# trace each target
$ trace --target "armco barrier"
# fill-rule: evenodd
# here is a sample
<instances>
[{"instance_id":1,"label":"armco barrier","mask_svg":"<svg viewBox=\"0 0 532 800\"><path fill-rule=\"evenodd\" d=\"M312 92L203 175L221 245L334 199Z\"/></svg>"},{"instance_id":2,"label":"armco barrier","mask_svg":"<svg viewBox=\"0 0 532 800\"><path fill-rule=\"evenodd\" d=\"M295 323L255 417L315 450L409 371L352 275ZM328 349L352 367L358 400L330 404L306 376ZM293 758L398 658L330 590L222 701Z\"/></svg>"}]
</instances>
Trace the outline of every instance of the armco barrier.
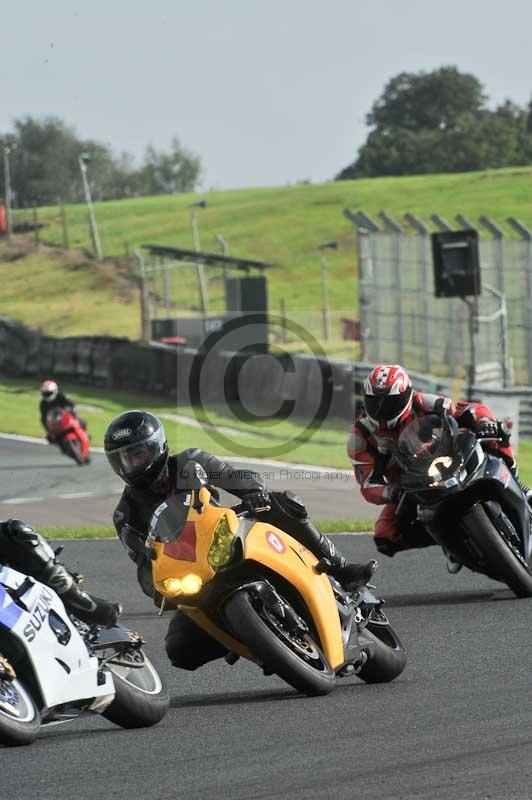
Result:
<instances>
[{"instance_id":1,"label":"armco barrier","mask_svg":"<svg viewBox=\"0 0 532 800\"><path fill-rule=\"evenodd\" d=\"M35 339L38 335L25 326L20 325L4 317L0 317L0 352L3 370L8 374L25 374L26 368L26 363L31 352L35 347Z\"/></svg>"},{"instance_id":2,"label":"armco barrier","mask_svg":"<svg viewBox=\"0 0 532 800\"><path fill-rule=\"evenodd\" d=\"M188 404L190 400L190 374L193 363L198 364L196 352L185 348L176 350L173 346L155 343L148 345L110 337L70 337L62 339L44 335L0 315L0 374L14 376L32 376L37 382L51 376L91 385L133 390L164 395L178 404ZM341 419L352 419L357 402L361 399L364 379L373 365L365 363L331 362L305 355L250 356L222 351L206 363L206 374L202 375L201 398L204 403L249 402L253 408L268 411L280 408L284 400L295 400L298 412L303 416L313 416L316 411L316 399L323 397L324 386L329 381L332 386L330 414ZM532 438L532 387L515 387L511 389L489 389L490 395L498 393L519 399L519 430L521 438ZM417 390L451 395L450 381L410 372ZM487 390L483 387L473 387L473 397L481 399Z\"/></svg>"},{"instance_id":3,"label":"armco barrier","mask_svg":"<svg viewBox=\"0 0 532 800\"><path fill-rule=\"evenodd\" d=\"M55 347L54 372L55 376L61 378L73 376L78 377L77 366L77 340L74 338L66 338L62 340L62 347Z\"/></svg>"}]
</instances>

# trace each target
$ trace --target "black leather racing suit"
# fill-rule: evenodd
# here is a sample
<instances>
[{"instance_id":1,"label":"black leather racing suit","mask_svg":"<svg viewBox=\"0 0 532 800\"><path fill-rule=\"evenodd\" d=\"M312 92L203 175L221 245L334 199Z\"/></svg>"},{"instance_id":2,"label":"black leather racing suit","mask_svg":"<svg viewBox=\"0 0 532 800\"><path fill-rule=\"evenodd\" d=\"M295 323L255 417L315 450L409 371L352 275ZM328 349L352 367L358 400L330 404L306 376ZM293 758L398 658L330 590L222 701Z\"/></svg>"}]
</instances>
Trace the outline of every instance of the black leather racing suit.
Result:
<instances>
[{"instance_id":1,"label":"black leather racing suit","mask_svg":"<svg viewBox=\"0 0 532 800\"><path fill-rule=\"evenodd\" d=\"M108 626L116 625L119 615L119 606L91 595L80 588L71 574L60 564L56 562L54 552L47 541L36 531L21 520L12 519L5 522L0 522L0 564L8 566L49 586L59 595L71 613L87 623Z\"/></svg>"},{"instance_id":2,"label":"black leather racing suit","mask_svg":"<svg viewBox=\"0 0 532 800\"><path fill-rule=\"evenodd\" d=\"M197 462L205 469L209 485L222 489L242 499L248 494L267 491L261 476L250 470L237 468L226 462L199 449L188 449L169 458L166 472L156 492L126 486L113 516L113 521L117 532L130 557L137 565L137 577L143 592L154 598L151 565L144 545L153 513L163 500L178 490L181 472L189 461ZM336 550L333 543L319 532L312 523L302 502L291 492L270 492L271 511L260 513L260 519L285 530L311 551L319 559L326 558L334 564L345 564L345 560ZM177 611L170 624L166 638L167 654L174 665L186 669L195 669L205 663L226 653L226 649L192 622L189 618Z\"/></svg>"}]
</instances>

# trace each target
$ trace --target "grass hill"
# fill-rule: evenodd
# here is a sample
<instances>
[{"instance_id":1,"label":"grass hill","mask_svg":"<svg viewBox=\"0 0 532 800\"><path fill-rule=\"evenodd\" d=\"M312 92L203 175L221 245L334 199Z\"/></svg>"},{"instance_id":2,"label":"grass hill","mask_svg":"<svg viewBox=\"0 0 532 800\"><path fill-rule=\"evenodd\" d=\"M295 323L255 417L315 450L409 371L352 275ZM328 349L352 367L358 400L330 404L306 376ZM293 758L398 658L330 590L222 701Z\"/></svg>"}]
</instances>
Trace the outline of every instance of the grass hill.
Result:
<instances>
[{"instance_id":1,"label":"grass hill","mask_svg":"<svg viewBox=\"0 0 532 800\"><path fill-rule=\"evenodd\" d=\"M370 179L322 184L204 193L208 207L197 211L202 250L219 251L214 236L220 233L227 241L231 255L260 259L278 265L269 275L270 308L277 313L283 298L288 314L319 334L321 300L320 263L317 246L326 239L338 239L339 250L328 255L330 306L337 316L357 316L358 294L355 235L352 225L342 215L343 208L362 209L375 216L383 209L400 221L407 211L427 220L435 212L452 221L458 211L474 221L482 213L500 222L513 215L532 227L532 167L474 173ZM48 223L41 235L52 247L31 248L29 239L15 251L5 243L0 246L0 312L55 334L94 333L122 334L136 339L140 329L137 287L124 258L125 251L150 242L192 248L189 204L199 199L200 194L143 198L95 204L95 211L106 261L98 265L83 250L90 251L86 208L82 205L66 207L70 251L61 251L62 232L58 208L39 208L39 221ZM176 273L180 307L190 309L199 305L193 270ZM222 287L219 272L207 271L214 310L221 308Z\"/></svg>"}]
</instances>

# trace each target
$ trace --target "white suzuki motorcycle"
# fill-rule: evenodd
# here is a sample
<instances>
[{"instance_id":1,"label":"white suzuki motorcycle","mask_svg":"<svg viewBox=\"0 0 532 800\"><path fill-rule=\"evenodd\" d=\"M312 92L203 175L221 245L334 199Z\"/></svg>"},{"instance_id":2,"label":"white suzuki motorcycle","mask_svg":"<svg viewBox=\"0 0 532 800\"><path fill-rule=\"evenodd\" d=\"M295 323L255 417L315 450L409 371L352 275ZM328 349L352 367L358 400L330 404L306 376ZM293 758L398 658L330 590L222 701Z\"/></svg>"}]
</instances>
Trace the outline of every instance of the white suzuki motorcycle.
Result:
<instances>
[{"instance_id":1,"label":"white suzuki motorcycle","mask_svg":"<svg viewBox=\"0 0 532 800\"><path fill-rule=\"evenodd\" d=\"M35 739L41 727L71 720L86 712L99 713L123 728L134 728L154 725L162 719L169 707L169 698L155 668L143 652L141 636L118 625L109 629L88 625L68 614L59 596L49 587L8 567L0 566L0 744L13 746L29 744Z\"/></svg>"}]
</instances>

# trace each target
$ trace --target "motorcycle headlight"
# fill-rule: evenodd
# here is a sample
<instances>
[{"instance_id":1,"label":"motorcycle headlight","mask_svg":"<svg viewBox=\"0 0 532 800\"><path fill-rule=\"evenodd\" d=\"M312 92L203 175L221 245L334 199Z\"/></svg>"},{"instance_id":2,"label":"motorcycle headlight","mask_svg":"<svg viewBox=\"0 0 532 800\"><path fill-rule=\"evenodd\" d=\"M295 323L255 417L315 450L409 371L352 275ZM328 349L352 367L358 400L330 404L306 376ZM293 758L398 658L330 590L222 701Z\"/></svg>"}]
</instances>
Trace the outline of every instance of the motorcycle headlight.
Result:
<instances>
[{"instance_id":1,"label":"motorcycle headlight","mask_svg":"<svg viewBox=\"0 0 532 800\"><path fill-rule=\"evenodd\" d=\"M168 578L162 581L162 587L165 593L169 595L176 596L183 594L190 595L195 594L200 591L203 585L203 581L201 577L191 573L180 579L176 578Z\"/></svg>"},{"instance_id":2,"label":"motorcycle headlight","mask_svg":"<svg viewBox=\"0 0 532 800\"><path fill-rule=\"evenodd\" d=\"M229 562L233 556L233 546L234 535L231 530L226 515L219 521L214 534L214 539L209 551L207 559L210 566L215 571Z\"/></svg>"},{"instance_id":3,"label":"motorcycle headlight","mask_svg":"<svg viewBox=\"0 0 532 800\"><path fill-rule=\"evenodd\" d=\"M448 456L442 456L433 460L428 469L428 475L440 482L442 479L440 468L441 467L445 469L450 467L452 463L452 458Z\"/></svg>"}]
</instances>

